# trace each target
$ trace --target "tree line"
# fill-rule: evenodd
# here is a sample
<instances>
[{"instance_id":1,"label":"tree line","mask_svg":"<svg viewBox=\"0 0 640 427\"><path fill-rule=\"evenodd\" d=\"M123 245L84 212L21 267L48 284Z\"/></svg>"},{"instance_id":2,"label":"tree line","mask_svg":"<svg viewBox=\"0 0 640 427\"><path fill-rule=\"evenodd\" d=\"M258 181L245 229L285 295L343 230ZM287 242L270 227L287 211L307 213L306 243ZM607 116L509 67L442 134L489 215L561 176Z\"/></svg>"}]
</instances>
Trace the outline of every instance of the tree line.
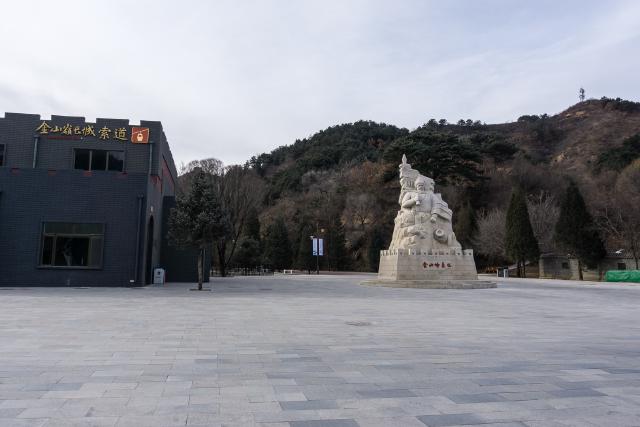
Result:
<instances>
[{"instance_id":1,"label":"tree line","mask_svg":"<svg viewBox=\"0 0 640 427\"><path fill-rule=\"evenodd\" d=\"M176 205L170 212L168 238L173 246L198 249L198 289L202 289L204 256L210 254L212 263L221 276L226 276L230 268L265 268L277 270L296 268L310 271L316 269L316 260L312 253L312 234L325 240L325 253L320 262L323 269L342 270L348 268L344 230L340 217L335 215L320 228L313 215L305 216L297 225L288 224L283 217L274 218L263 227L259 214L265 194L265 183L251 167L235 165L225 167L219 160L211 158L192 162L181 169Z\"/></svg>"},{"instance_id":2,"label":"tree line","mask_svg":"<svg viewBox=\"0 0 640 427\"><path fill-rule=\"evenodd\" d=\"M624 254L637 258L640 252L640 173L638 136L631 127L624 140L602 146L586 141L584 151L593 153L586 163L590 169L558 169L554 162L560 151L556 147L573 131L583 138L582 124L576 122L574 130L561 127L557 116L524 116L516 122L502 125L485 125L465 120L465 126L432 120L412 131L381 123L366 121L330 127L309 137L252 158L243 166L224 167L215 159L192 162L181 173L182 198L187 194L195 171L202 169L217 198L226 224L221 236L208 241L215 268L224 276L229 268L263 266L267 268L313 270L316 262L311 253L311 235L323 234L327 254L319 260L323 269L377 270L380 250L388 247L397 208L399 158L406 154L414 168L436 179L437 188L454 212L454 230L462 246L473 248L480 268L512 263L521 265L538 258L530 252L522 256L522 242L516 240L507 246L507 228L522 229L522 221L506 222L513 188L519 188L524 196L529 222L540 254L557 253L574 255L564 245L556 232L570 175L580 192L592 225L610 250L623 249ZM581 107L599 108L591 113L597 118L600 104ZM584 156L579 152L571 154L580 161ZM611 105L602 105L602 109L613 109Z\"/></svg>"}]
</instances>

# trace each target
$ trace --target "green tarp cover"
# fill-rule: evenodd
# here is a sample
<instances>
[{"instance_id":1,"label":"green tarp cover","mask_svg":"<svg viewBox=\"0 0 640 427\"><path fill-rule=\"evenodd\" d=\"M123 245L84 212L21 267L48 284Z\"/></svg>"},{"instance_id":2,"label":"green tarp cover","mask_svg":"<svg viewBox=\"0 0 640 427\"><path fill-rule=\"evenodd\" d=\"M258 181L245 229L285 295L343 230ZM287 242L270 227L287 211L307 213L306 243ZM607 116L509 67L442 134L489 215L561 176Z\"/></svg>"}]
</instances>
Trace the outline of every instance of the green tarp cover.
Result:
<instances>
[{"instance_id":1,"label":"green tarp cover","mask_svg":"<svg viewBox=\"0 0 640 427\"><path fill-rule=\"evenodd\" d=\"M636 282L640 283L640 270L611 270L606 272L605 279L608 282Z\"/></svg>"}]
</instances>

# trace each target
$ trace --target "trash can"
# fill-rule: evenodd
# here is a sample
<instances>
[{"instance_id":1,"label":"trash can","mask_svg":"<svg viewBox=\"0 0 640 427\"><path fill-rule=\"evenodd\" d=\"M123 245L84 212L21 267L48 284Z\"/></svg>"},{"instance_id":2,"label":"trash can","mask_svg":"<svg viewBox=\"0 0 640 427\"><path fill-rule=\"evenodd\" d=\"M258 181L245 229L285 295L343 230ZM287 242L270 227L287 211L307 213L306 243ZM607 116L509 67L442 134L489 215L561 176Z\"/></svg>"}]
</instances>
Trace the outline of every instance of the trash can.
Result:
<instances>
[{"instance_id":1,"label":"trash can","mask_svg":"<svg viewBox=\"0 0 640 427\"><path fill-rule=\"evenodd\" d=\"M154 268L153 284L156 285L163 285L165 282L165 270L161 268L156 268L155 270Z\"/></svg>"}]
</instances>

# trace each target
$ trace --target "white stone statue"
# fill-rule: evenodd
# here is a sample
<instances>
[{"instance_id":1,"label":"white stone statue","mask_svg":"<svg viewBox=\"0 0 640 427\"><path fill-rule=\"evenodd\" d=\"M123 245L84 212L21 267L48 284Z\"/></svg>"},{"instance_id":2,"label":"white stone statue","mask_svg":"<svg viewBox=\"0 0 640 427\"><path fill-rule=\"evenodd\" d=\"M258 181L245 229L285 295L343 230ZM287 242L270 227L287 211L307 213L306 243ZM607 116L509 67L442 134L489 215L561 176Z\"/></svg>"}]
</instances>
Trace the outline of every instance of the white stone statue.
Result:
<instances>
[{"instance_id":1,"label":"white stone statue","mask_svg":"<svg viewBox=\"0 0 640 427\"><path fill-rule=\"evenodd\" d=\"M401 192L399 201L400 207L395 222L393 238L389 249L412 249L424 251L443 249L461 249L461 245L457 240L452 228L452 212L439 193L434 193L434 180L420 174L407 163L406 156L403 155L400 173Z\"/></svg>"},{"instance_id":2,"label":"white stone statue","mask_svg":"<svg viewBox=\"0 0 640 427\"><path fill-rule=\"evenodd\" d=\"M447 288L470 289L496 287L495 283L478 280L472 249L463 250L453 231L452 224L452 212L439 194L434 192L434 180L421 174L412 168L403 154L400 170L401 193L399 200L400 209L395 219L394 231L390 248L381 252L377 279L364 281L366 285L420 288Z\"/></svg>"},{"instance_id":3,"label":"white stone statue","mask_svg":"<svg viewBox=\"0 0 640 427\"><path fill-rule=\"evenodd\" d=\"M408 164L406 156L402 156L402 163L400 167L400 197L397 201L401 208L396 216L391 245L388 250L380 251L380 265L377 279L365 280L363 284L375 286L389 286L402 288L449 289L467 289L496 288L496 283L479 280L472 249L463 249L458 242L451 223L452 212L439 194L434 192L435 182L429 177L422 175Z\"/></svg>"}]
</instances>

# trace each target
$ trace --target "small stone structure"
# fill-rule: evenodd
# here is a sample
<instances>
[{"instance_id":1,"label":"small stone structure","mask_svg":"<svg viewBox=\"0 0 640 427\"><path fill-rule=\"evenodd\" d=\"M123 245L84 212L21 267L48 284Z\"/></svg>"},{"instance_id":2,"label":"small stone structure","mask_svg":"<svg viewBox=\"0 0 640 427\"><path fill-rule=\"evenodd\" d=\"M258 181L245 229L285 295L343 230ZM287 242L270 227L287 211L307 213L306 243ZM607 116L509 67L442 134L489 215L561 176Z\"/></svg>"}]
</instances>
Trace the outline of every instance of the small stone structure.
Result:
<instances>
[{"instance_id":1,"label":"small stone structure","mask_svg":"<svg viewBox=\"0 0 640 427\"><path fill-rule=\"evenodd\" d=\"M485 288L496 287L495 283L478 280L472 249L463 250L453 231L452 224L452 212L439 193L434 193L435 181L421 174L407 163L407 157L403 155L400 171L401 192L399 199L400 209L396 217L392 241L388 250L381 251L378 279L362 283L369 285L422 288Z\"/></svg>"},{"instance_id":2,"label":"small stone structure","mask_svg":"<svg viewBox=\"0 0 640 427\"><path fill-rule=\"evenodd\" d=\"M578 260L565 255L554 253L548 253L540 255L539 262L539 277L549 279L579 280L580 273ZM636 269L635 259L627 255L610 253L599 261L597 268L593 269L589 269L583 263L583 280L594 281L599 281L603 280L605 273L610 270L621 270Z\"/></svg>"}]
</instances>

